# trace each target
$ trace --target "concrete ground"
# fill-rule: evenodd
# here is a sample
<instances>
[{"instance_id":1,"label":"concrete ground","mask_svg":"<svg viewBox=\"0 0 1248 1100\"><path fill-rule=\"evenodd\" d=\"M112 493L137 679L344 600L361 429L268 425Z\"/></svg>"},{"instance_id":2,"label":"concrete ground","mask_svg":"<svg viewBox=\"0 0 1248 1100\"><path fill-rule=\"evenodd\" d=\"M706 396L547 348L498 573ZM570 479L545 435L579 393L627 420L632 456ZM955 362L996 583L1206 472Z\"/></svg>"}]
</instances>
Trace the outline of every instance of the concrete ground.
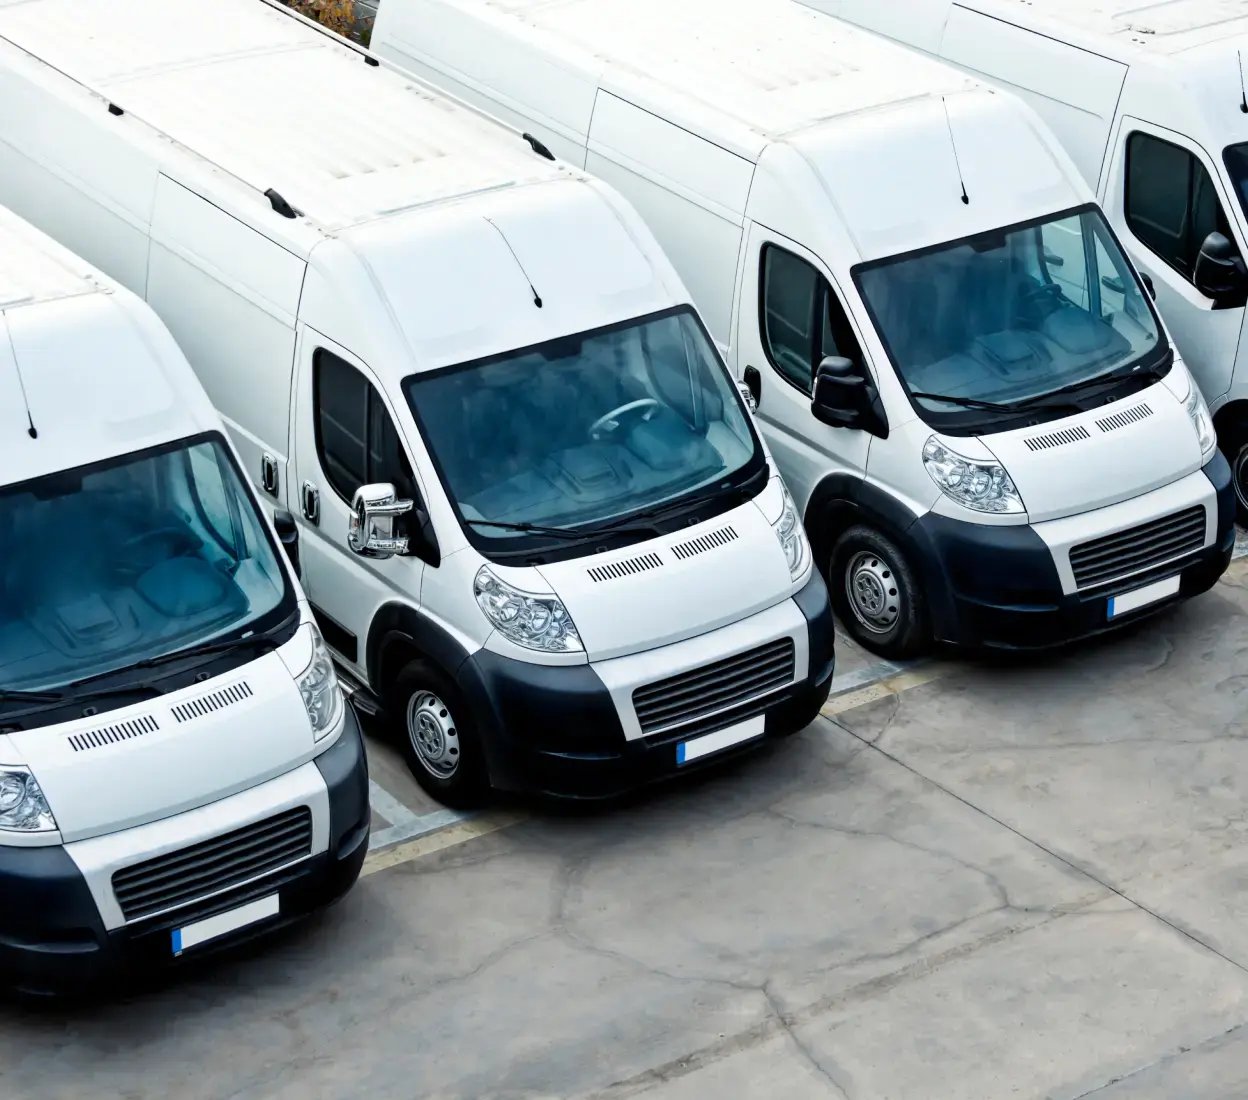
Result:
<instances>
[{"instance_id":1,"label":"concrete ground","mask_svg":"<svg viewBox=\"0 0 1248 1100\"><path fill-rule=\"evenodd\" d=\"M0 1009L0 1097L641 1097L651 1100L848 1097L857 1100L1029 1097L1236 1100L1248 1095L1248 732L1242 709L1248 681L1248 560L1239 560L1215 591L1126 633L1039 659L988 662L946 658L907 668L883 665L844 644L826 715L798 737L729 766L645 793L626 805L586 812L512 803L471 818L442 811L422 796L388 748L371 743L377 840L359 887L337 908L287 934L162 986L104 1006Z\"/></svg>"}]
</instances>

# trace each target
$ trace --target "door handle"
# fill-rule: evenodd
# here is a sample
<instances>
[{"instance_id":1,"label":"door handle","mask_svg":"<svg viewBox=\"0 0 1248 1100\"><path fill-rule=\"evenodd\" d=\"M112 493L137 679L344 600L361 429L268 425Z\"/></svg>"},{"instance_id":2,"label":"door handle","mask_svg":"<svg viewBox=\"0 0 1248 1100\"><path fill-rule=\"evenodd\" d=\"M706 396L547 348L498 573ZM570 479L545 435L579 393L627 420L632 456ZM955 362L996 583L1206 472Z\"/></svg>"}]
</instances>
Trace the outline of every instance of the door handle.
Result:
<instances>
[{"instance_id":1,"label":"door handle","mask_svg":"<svg viewBox=\"0 0 1248 1100\"><path fill-rule=\"evenodd\" d=\"M305 481L302 487L301 497L302 511L306 520L313 525L319 525L319 490L310 482Z\"/></svg>"},{"instance_id":2,"label":"door handle","mask_svg":"<svg viewBox=\"0 0 1248 1100\"><path fill-rule=\"evenodd\" d=\"M748 365L743 372L744 383L753 400L755 410L761 403L761 376L757 368Z\"/></svg>"},{"instance_id":3,"label":"door handle","mask_svg":"<svg viewBox=\"0 0 1248 1100\"><path fill-rule=\"evenodd\" d=\"M270 453L266 452L261 456L261 487L267 493L275 497L278 495L279 486L278 471L278 465L276 457Z\"/></svg>"}]
</instances>

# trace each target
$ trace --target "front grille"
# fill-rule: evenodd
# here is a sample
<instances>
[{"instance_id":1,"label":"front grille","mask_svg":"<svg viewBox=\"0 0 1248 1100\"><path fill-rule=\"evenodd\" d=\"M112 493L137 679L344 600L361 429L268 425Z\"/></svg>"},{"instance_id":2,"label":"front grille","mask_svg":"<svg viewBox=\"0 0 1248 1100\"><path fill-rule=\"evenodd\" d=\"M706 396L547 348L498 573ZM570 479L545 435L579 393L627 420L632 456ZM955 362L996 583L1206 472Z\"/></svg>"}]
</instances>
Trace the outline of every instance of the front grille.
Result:
<instances>
[{"instance_id":1,"label":"front grille","mask_svg":"<svg viewBox=\"0 0 1248 1100\"><path fill-rule=\"evenodd\" d=\"M643 734L650 734L663 729L693 721L708 714L731 707L788 684L794 677L795 650L792 638L783 638L710 665L636 689L633 694L633 705Z\"/></svg>"},{"instance_id":2,"label":"front grille","mask_svg":"<svg viewBox=\"0 0 1248 1100\"><path fill-rule=\"evenodd\" d=\"M1206 511L1202 505L1074 547L1070 551L1070 563L1078 588L1089 588L1144 571L1198 550L1204 546L1206 531Z\"/></svg>"},{"instance_id":3,"label":"front grille","mask_svg":"<svg viewBox=\"0 0 1248 1100\"><path fill-rule=\"evenodd\" d=\"M310 809L299 806L265 820L115 872L112 881L115 897L127 922L180 906L269 872L301 858L311 853L312 825Z\"/></svg>"}]
</instances>

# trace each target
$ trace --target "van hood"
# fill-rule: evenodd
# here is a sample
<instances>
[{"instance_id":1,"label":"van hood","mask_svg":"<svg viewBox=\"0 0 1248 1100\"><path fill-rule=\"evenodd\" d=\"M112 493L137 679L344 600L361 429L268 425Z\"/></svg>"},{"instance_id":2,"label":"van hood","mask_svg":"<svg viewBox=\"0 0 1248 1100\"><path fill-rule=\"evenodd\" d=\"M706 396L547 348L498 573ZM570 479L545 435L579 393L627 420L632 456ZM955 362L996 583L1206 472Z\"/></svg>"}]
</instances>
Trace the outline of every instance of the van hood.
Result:
<instances>
[{"instance_id":1,"label":"van hood","mask_svg":"<svg viewBox=\"0 0 1248 1100\"><path fill-rule=\"evenodd\" d=\"M1177 364L1165 380L1121 400L1089 410L1080 415L1034 427L978 438L1009 474L1021 496L1030 522L1041 522L1101 508L1134 497L1177 480L1203 467L1203 460L1196 432L1181 402L1166 383L1186 373ZM949 442L956 451L956 439Z\"/></svg>"},{"instance_id":2,"label":"van hood","mask_svg":"<svg viewBox=\"0 0 1248 1100\"><path fill-rule=\"evenodd\" d=\"M324 744L315 745L306 710L287 665L276 651L195 687L77 722L15 732L0 740L22 757L5 750L6 761L31 767L67 843L151 822L219 800L290 771L315 756ZM288 646L300 645L304 630Z\"/></svg>"},{"instance_id":3,"label":"van hood","mask_svg":"<svg viewBox=\"0 0 1248 1100\"><path fill-rule=\"evenodd\" d=\"M781 482L774 478L756 499L710 520L666 536L617 551L538 567L542 576L565 605L579 633L590 662L609 659L674 643L740 620L784 601L797 589L766 510L780 516Z\"/></svg>"}]
</instances>

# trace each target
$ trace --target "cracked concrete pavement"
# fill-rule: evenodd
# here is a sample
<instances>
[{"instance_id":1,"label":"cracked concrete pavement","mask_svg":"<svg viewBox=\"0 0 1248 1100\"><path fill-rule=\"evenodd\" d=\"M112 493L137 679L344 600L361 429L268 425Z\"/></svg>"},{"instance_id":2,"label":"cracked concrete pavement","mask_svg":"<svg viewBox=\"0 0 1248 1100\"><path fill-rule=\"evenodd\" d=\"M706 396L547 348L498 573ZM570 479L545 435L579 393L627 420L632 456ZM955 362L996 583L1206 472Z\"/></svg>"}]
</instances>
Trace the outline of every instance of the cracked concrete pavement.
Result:
<instances>
[{"instance_id":1,"label":"cracked concrete pavement","mask_svg":"<svg viewBox=\"0 0 1248 1100\"><path fill-rule=\"evenodd\" d=\"M577 1097L700 1100L705 1097L883 1098L1241 1098L1248 1093L1248 738L1242 717L1248 648L1246 562L1212 593L1116 637L1026 661L952 661L938 678L821 719L796 739L605 810L538 809L508 828L378 870L335 910L268 943L112 1004L1 1010L0 1094L40 1097Z\"/></svg>"}]
</instances>

